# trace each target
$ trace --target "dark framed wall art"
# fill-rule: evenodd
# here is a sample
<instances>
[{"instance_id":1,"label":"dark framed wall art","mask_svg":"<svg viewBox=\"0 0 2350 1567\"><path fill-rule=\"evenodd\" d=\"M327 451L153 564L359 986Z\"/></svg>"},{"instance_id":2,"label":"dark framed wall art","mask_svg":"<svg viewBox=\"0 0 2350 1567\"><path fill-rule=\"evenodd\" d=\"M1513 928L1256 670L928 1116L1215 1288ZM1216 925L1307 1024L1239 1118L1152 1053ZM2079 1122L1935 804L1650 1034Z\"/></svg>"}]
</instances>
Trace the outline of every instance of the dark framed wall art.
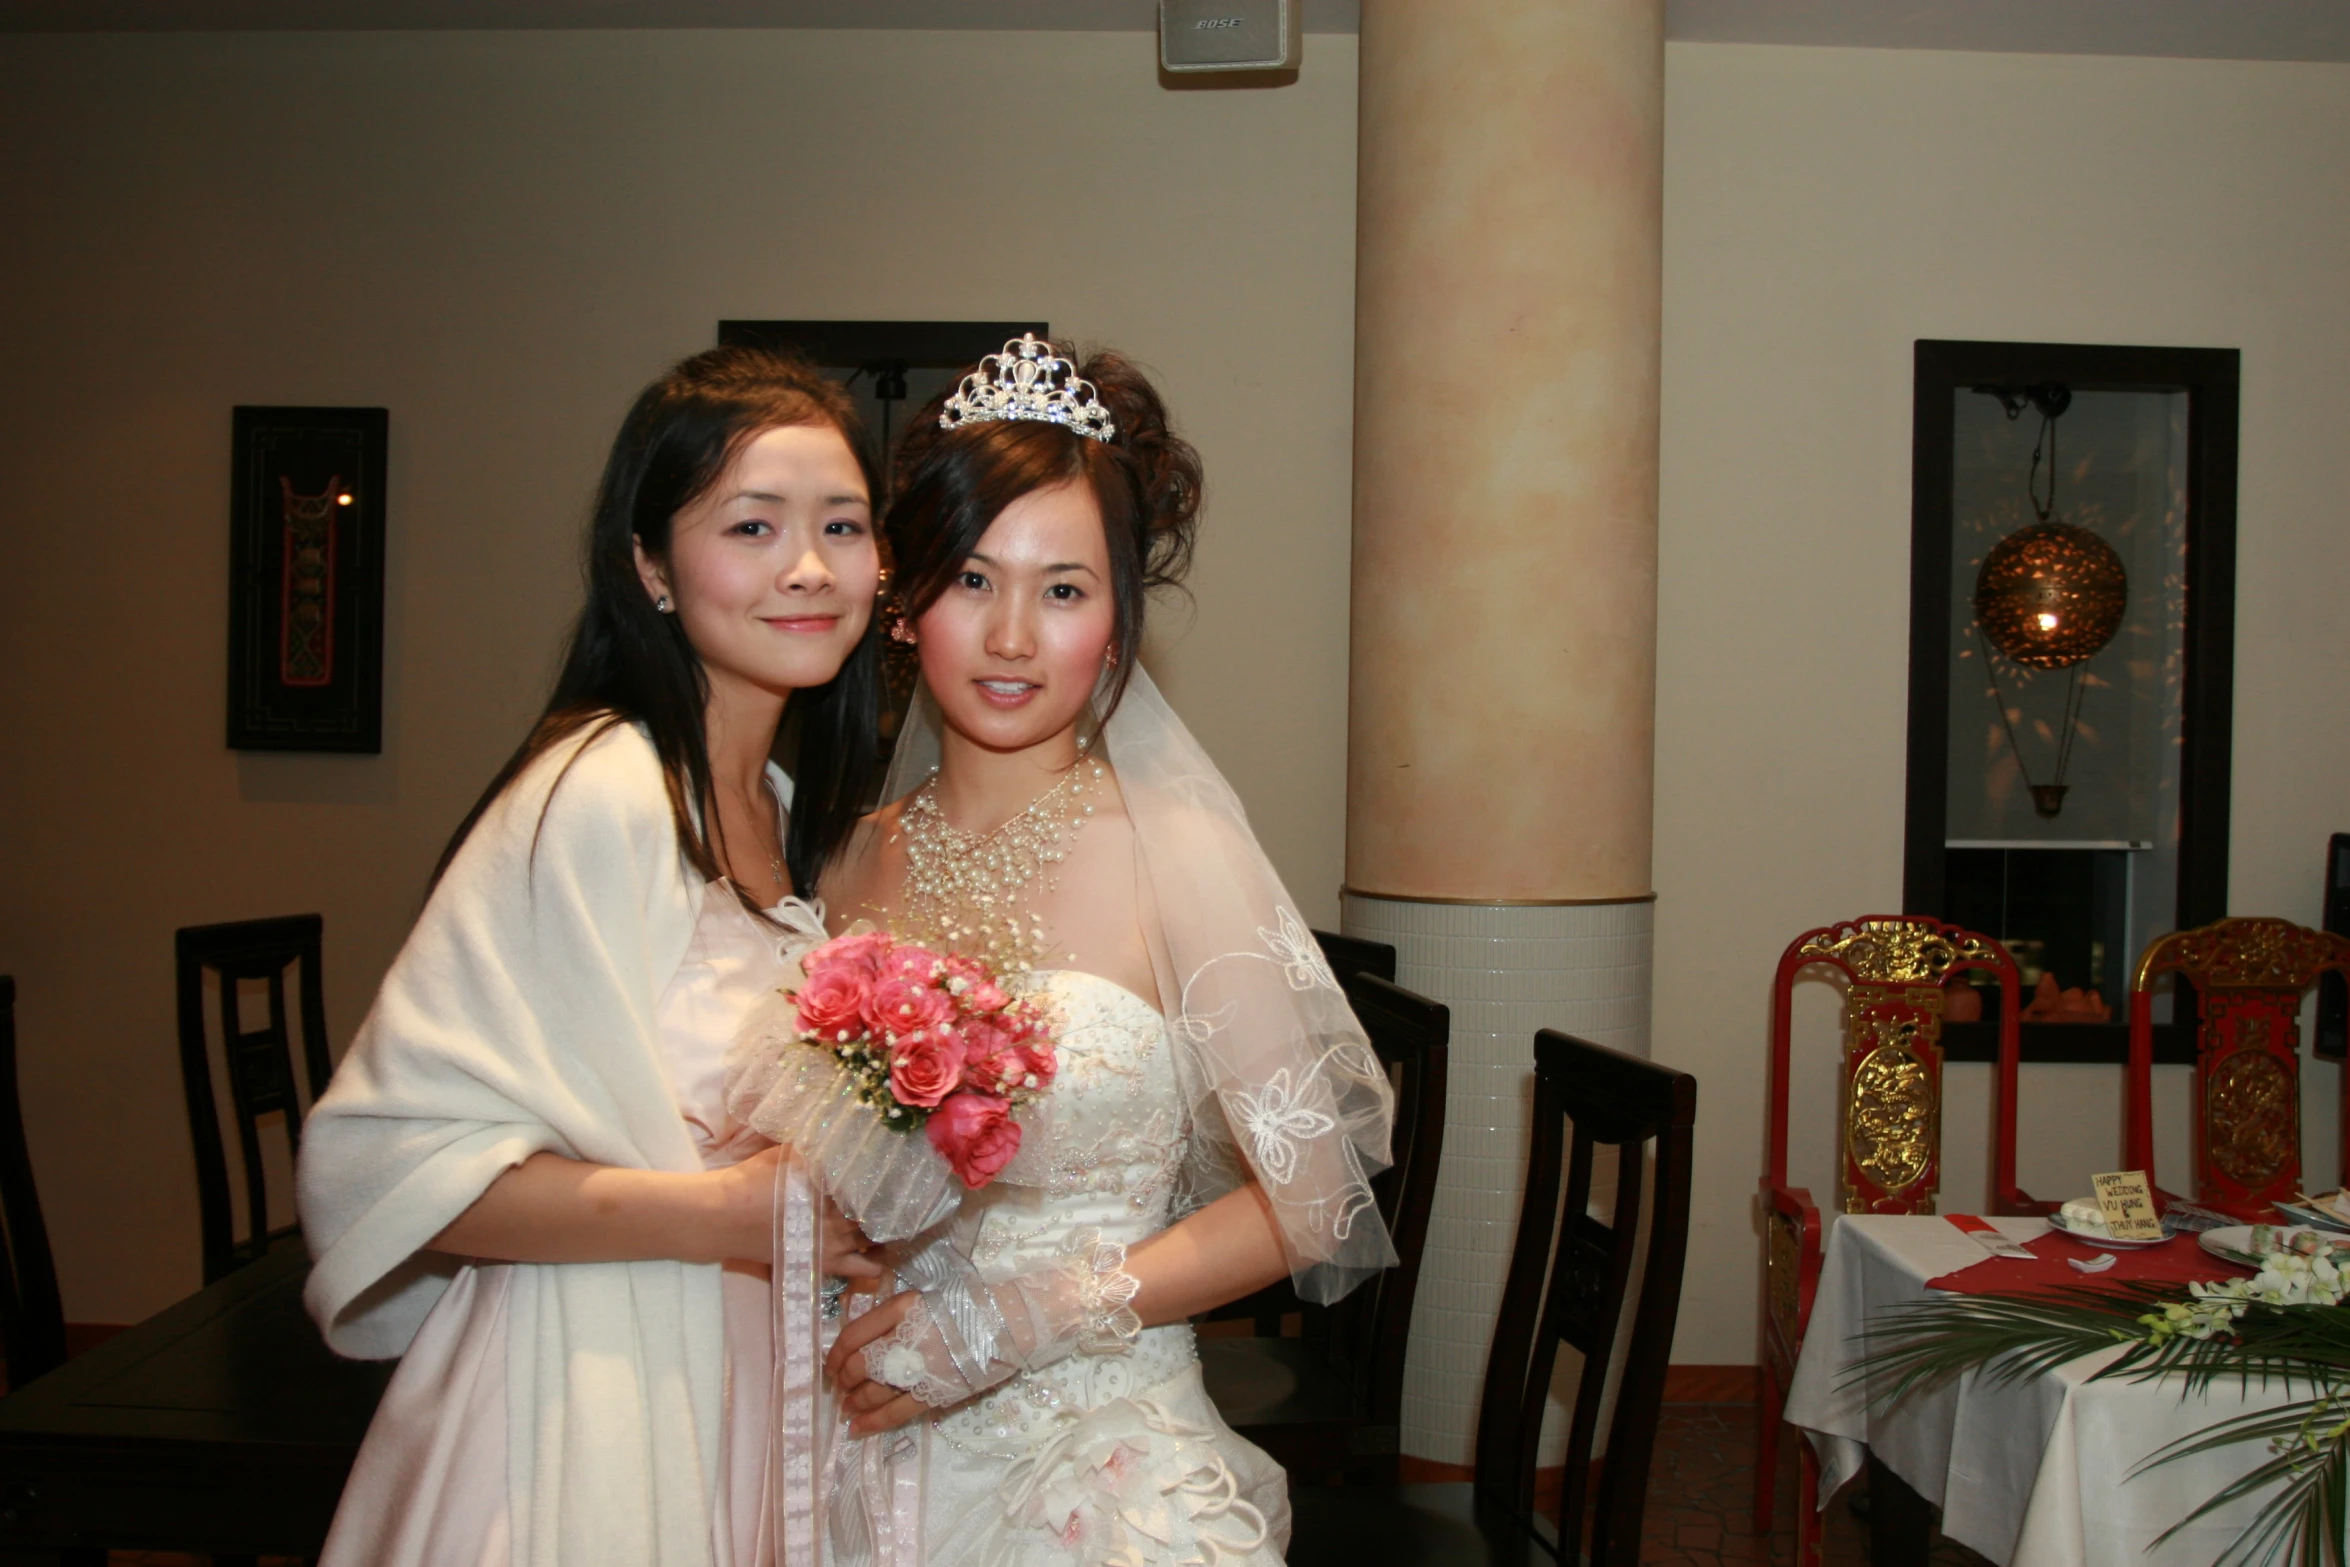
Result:
<instances>
[{"instance_id":1,"label":"dark framed wall art","mask_svg":"<svg viewBox=\"0 0 2350 1567\"><path fill-rule=\"evenodd\" d=\"M373 753L381 751L387 414L382 408L237 407L233 414L230 609L226 743L233 749Z\"/></svg>"}]
</instances>

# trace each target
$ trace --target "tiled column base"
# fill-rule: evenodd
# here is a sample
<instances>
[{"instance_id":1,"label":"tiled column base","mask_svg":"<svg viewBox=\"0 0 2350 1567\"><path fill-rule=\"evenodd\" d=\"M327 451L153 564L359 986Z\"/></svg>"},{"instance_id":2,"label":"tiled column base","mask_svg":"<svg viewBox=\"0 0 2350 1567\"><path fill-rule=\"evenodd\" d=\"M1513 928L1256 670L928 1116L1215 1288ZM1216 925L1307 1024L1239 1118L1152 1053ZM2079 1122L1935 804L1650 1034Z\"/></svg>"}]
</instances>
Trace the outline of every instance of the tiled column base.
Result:
<instances>
[{"instance_id":1,"label":"tiled column base","mask_svg":"<svg viewBox=\"0 0 2350 1567\"><path fill-rule=\"evenodd\" d=\"M1405 1454L1446 1463L1471 1463L1476 1408L1521 1199L1530 1107L1533 1033L1555 1027L1609 1047L1645 1056L1649 1047L1652 901L1542 906L1416 902L1345 893L1341 896L1344 933L1393 944L1398 954L1398 983L1450 1006L1452 1024L1446 1136L1432 1223L1419 1284L1405 1381L1401 1439Z\"/></svg>"}]
</instances>

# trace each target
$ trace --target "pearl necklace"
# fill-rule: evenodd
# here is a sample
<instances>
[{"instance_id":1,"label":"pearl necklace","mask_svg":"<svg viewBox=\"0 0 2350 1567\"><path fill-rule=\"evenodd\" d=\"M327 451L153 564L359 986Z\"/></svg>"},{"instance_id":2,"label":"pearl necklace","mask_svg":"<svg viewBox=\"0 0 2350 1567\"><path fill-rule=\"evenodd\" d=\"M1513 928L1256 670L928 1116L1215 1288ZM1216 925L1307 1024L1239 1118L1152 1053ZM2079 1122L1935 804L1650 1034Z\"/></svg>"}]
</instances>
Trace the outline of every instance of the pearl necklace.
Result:
<instances>
[{"instance_id":1,"label":"pearl necklace","mask_svg":"<svg viewBox=\"0 0 2350 1567\"><path fill-rule=\"evenodd\" d=\"M907 933L985 962L1001 974L1028 972L1046 950L1046 930L1032 912L1023 920L1023 907L1032 893L1050 892L1056 884L1054 869L1068 857L1070 840L1094 812L1089 793L1107 775L1099 762L1082 756L1023 810L988 832L968 832L949 824L936 798L936 773L906 802L899 824L907 863L901 905Z\"/></svg>"}]
</instances>

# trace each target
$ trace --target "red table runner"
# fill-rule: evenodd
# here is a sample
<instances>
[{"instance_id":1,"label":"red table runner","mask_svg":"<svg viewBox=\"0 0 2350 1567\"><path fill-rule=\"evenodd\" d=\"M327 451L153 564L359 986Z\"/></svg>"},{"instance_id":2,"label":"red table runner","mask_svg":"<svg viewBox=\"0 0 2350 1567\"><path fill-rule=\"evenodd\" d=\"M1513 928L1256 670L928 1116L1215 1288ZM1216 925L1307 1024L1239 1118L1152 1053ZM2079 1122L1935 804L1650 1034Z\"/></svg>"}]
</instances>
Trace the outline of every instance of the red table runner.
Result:
<instances>
[{"instance_id":1,"label":"red table runner","mask_svg":"<svg viewBox=\"0 0 2350 1567\"><path fill-rule=\"evenodd\" d=\"M2136 1280L2184 1283L2234 1278L2245 1272L2203 1250L2194 1235L2181 1235L2151 1247L2100 1247L2082 1243L2054 1230L2023 1245L2034 1254L2034 1260L1993 1258L1927 1281L1929 1289L1966 1294L2027 1294L2058 1287ZM2112 1267L2091 1274L2068 1267L2068 1259L2090 1260L2103 1250L2117 1259Z\"/></svg>"}]
</instances>

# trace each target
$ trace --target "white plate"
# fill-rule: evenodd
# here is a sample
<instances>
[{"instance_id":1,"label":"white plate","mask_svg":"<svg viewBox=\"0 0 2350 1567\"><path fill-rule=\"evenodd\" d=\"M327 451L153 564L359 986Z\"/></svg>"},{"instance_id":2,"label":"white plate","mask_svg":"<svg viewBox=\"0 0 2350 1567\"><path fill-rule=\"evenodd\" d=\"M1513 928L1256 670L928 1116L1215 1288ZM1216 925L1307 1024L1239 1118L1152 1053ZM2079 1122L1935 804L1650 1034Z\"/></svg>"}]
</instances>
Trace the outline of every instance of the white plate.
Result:
<instances>
[{"instance_id":1,"label":"white plate","mask_svg":"<svg viewBox=\"0 0 2350 1567\"><path fill-rule=\"evenodd\" d=\"M2263 1260L2249 1251L2253 1226L2236 1225L2204 1232L2198 1236L2198 1242L2206 1251L2226 1261L2257 1269ZM2277 1250L2289 1249L2290 1236L2312 1228L2308 1226L2278 1227Z\"/></svg>"},{"instance_id":2,"label":"white plate","mask_svg":"<svg viewBox=\"0 0 2350 1567\"><path fill-rule=\"evenodd\" d=\"M2076 1243L2097 1248L2135 1248L2158 1244L2173 1237L2169 1232L2157 1240L2121 1239L2099 1232L2095 1233L2070 1229L2059 1212L2046 1215L2053 1229Z\"/></svg>"},{"instance_id":3,"label":"white plate","mask_svg":"<svg viewBox=\"0 0 2350 1567\"><path fill-rule=\"evenodd\" d=\"M2330 1233L2350 1233L2350 1220L2333 1207L2330 1194L2311 1206L2279 1200L2274 1203L2280 1212L2311 1226Z\"/></svg>"}]
</instances>

